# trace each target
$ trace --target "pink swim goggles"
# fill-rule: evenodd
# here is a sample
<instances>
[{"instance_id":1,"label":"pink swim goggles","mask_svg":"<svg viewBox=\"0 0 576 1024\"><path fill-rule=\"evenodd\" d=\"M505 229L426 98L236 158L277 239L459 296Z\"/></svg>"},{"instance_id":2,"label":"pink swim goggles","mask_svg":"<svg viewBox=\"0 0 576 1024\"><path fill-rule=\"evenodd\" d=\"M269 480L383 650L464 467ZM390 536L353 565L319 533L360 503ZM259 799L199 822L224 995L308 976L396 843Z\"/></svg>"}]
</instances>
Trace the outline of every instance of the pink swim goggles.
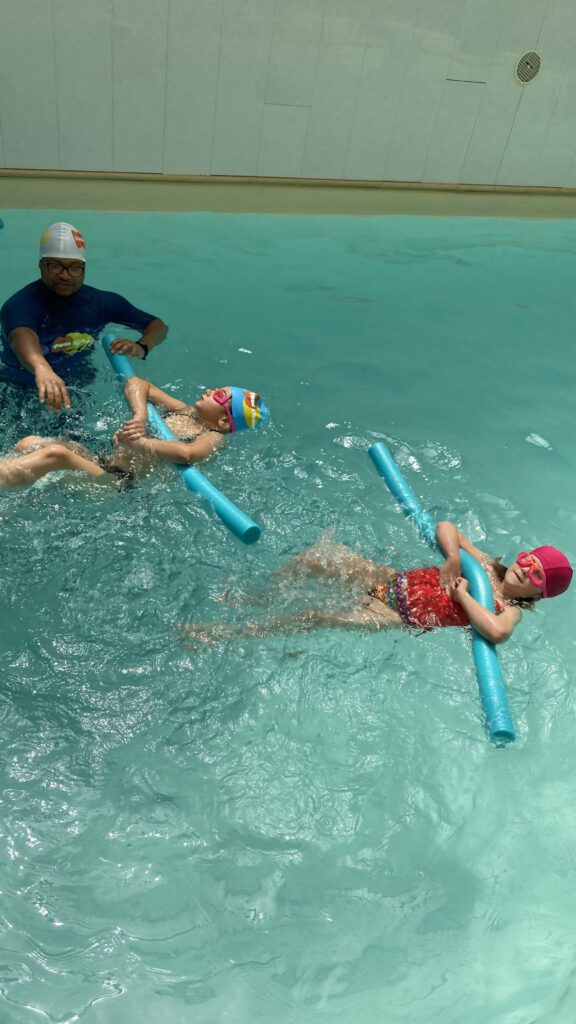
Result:
<instances>
[{"instance_id":1,"label":"pink swim goggles","mask_svg":"<svg viewBox=\"0 0 576 1024\"><path fill-rule=\"evenodd\" d=\"M520 552L516 559L517 564L523 569L527 571L527 575L528 579L532 585L544 591L546 582L546 575L543 569L532 553L524 552Z\"/></svg>"},{"instance_id":2,"label":"pink swim goggles","mask_svg":"<svg viewBox=\"0 0 576 1024\"><path fill-rule=\"evenodd\" d=\"M558 549L552 546L544 545L532 549L529 553L521 552L517 559L517 563L525 570L529 570L527 574L530 581L541 590L543 598L552 598L565 592L569 587L573 574L573 569L567 557Z\"/></svg>"},{"instance_id":3,"label":"pink swim goggles","mask_svg":"<svg viewBox=\"0 0 576 1024\"><path fill-rule=\"evenodd\" d=\"M229 407L230 396L229 396L224 388L214 389L211 396L224 410L227 416L231 432L236 432L236 426Z\"/></svg>"}]
</instances>

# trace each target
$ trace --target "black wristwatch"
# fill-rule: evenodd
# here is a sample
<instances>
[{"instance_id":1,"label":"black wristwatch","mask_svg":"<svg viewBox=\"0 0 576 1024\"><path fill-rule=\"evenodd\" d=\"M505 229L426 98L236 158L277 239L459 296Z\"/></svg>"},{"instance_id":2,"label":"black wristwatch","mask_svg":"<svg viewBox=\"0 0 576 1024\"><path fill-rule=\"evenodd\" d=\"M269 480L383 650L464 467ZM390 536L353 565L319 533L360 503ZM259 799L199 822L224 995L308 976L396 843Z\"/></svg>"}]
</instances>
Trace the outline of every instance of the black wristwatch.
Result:
<instances>
[{"instance_id":1,"label":"black wristwatch","mask_svg":"<svg viewBox=\"0 0 576 1024\"><path fill-rule=\"evenodd\" d=\"M142 340L140 340L136 343L144 350L143 360L147 360L146 359L149 353L149 347L148 343Z\"/></svg>"}]
</instances>

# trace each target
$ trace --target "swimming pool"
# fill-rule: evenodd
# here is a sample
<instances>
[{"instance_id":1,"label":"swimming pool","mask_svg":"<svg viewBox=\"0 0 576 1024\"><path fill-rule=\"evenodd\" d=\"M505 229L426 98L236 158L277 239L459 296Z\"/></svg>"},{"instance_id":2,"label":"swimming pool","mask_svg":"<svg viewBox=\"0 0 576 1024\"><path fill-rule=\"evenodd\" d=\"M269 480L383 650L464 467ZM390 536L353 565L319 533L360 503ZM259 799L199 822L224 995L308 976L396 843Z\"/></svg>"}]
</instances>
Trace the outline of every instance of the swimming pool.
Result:
<instances>
[{"instance_id":1,"label":"swimming pool","mask_svg":"<svg viewBox=\"0 0 576 1024\"><path fill-rule=\"evenodd\" d=\"M246 639L212 648L187 649L173 628L183 620L248 620L263 609L247 605L247 591L264 589L270 570L332 526L339 539L400 566L431 559L391 501L365 453L372 440L387 440L414 489L436 516L449 516L496 555L549 541L574 554L576 487L573 418L574 222L83 213L69 214L89 241L89 283L115 289L170 322L170 339L145 367L156 382L188 395L202 385L236 383L257 387L270 402L274 421L260 436L239 439L205 470L208 476L265 528L261 542L246 549L165 468L127 494L105 493L89 484L43 481L29 492L0 494L2 715L2 1019L12 1022L280 1022L527 1024L533 1020L570 1021L574 1018L574 720L574 595L528 615L500 656L519 740L504 752L486 742L468 641L455 630L423 637L326 634ZM7 212L0 244L10 258L2 283L6 295L33 278L38 234L63 211ZM83 428L103 445L125 410L101 353L97 381L83 408ZM2 390L5 446L27 431L26 407L17 414ZM318 590L278 592L271 600L274 611L315 602ZM43 413L33 427L55 430Z\"/></svg>"}]
</instances>

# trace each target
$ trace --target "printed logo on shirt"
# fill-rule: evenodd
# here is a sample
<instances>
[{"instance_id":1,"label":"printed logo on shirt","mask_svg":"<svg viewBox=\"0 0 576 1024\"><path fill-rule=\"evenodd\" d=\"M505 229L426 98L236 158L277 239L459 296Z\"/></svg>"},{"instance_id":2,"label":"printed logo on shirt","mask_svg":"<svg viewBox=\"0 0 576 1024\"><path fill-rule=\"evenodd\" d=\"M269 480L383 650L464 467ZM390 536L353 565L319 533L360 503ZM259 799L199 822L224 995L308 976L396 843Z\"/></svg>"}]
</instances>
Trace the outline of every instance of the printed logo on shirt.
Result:
<instances>
[{"instance_id":1,"label":"printed logo on shirt","mask_svg":"<svg viewBox=\"0 0 576 1024\"><path fill-rule=\"evenodd\" d=\"M68 356L73 356L79 352L92 347L95 343L95 338L91 335L87 333L69 333L65 336L56 338L52 344L50 349L53 354Z\"/></svg>"}]
</instances>

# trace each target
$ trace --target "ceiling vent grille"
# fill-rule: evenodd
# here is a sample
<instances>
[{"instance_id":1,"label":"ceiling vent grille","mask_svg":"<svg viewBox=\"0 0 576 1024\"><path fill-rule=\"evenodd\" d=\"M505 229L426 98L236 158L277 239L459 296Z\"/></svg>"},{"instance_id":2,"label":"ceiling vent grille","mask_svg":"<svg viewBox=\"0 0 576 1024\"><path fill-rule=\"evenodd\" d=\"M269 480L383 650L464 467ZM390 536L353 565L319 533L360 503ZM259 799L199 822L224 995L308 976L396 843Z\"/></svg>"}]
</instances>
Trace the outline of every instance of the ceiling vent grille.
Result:
<instances>
[{"instance_id":1,"label":"ceiling vent grille","mask_svg":"<svg viewBox=\"0 0 576 1024\"><path fill-rule=\"evenodd\" d=\"M539 73L541 66L541 59L538 53L534 51L530 51L523 54L516 65L515 74L518 81L522 84L526 84L532 81Z\"/></svg>"}]
</instances>

